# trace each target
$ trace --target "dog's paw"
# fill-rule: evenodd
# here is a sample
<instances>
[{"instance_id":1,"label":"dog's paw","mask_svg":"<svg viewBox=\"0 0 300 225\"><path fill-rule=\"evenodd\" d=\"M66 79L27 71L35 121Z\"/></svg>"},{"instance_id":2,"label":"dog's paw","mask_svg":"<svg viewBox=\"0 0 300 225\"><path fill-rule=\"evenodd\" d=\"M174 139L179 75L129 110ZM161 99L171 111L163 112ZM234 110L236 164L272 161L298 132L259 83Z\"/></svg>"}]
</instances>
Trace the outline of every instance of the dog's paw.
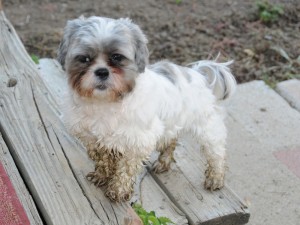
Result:
<instances>
[{"instance_id":1,"label":"dog's paw","mask_svg":"<svg viewBox=\"0 0 300 225\"><path fill-rule=\"evenodd\" d=\"M224 185L224 179L225 175L224 171L215 171L212 167L208 167L206 171L205 170L205 175L206 177L204 185L206 189L213 191L214 190L221 189Z\"/></svg>"},{"instance_id":2,"label":"dog's paw","mask_svg":"<svg viewBox=\"0 0 300 225\"><path fill-rule=\"evenodd\" d=\"M131 199L132 195L133 192L131 191L127 191L121 190L123 191L117 191L109 189L107 189L105 193L105 194L111 201L116 202L122 202L129 201Z\"/></svg>"},{"instance_id":3,"label":"dog's paw","mask_svg":"<svg viewBox=\"0 0 300 225\"><path fill-rule=\"evenodd\" d=\"M87 152L89 157L94 161L99 162L97 161L101 160L101 153L100 155L96 148L89 146L87 146L87 150L88 148Z\"/></svg>"},{"instance_id":4,"label":"dog's paw","mask_svg":"<svg viewBox=\"0 0 300 225\"><path fill-rule=\"evenodd\" d=\"M109 178L100 173L99 173L96 171L92 172L91 172L87 174L86 178L97 186L99 187L105 185L106 185L109 180Z\"/></svg>"},{"instance_id":5,"label":"dog's paw","mask_svg":"<svg viewBox=\"0 0 300 225\"><path fill-rule=\"evenodd\" d=\"M167 171L171 168L170 167L171 162L161 161L159 160L155 162L153 166L153 171L156 173L162 173Z\"/></svg>"}]
</instances>

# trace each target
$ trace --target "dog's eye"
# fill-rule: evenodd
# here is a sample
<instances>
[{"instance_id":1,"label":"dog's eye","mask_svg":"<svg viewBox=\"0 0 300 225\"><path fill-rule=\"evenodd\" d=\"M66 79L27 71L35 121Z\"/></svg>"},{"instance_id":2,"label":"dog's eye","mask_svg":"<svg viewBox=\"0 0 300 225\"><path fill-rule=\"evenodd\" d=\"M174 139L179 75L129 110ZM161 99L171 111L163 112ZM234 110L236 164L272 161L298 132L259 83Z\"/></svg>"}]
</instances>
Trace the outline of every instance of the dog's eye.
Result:
<instances>
[{"instance_id":1,"label":"dog's eye","mask_svg":"<svg viewBox=\"0 0 300 225\"><path fill-rule=\"evenodd\" d=\"M89 63L91 60L92 59L88 56L83 55L79 55L74 58L81 63Z\"/></svg>"},{"instance_id":2,"label":"dog's eye","mask_svg":"<svg viewBox=\"0 0 300 225\"><path fill-rule=\"evenodd\" d=\"M124 58L125 60L125 56L124 56L120 54L112 54L110 57L110 61L114 64L120 64L120 63Z\"/></svg>"}]
</instances>

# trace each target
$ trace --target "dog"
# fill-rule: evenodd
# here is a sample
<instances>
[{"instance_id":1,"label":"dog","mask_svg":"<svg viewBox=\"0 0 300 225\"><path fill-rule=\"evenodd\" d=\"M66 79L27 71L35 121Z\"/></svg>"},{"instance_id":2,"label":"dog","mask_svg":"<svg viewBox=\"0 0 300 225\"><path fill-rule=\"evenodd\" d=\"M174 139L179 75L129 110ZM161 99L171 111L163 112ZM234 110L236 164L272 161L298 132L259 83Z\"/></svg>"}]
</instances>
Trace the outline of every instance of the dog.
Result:
<instances>
[{"instance_id":1,"label":"dog","mask_svg":"<svg viewBox=\"0 0 300 225\"><path fill-rule=\"evenodd\" d=\"M178 136L183 132L189 132L201 144L207 161L206 178L204 184L207 189L214 190L222 188L224 184L225 164L225 149L227 132L223 120L223 112L217 101L227 98L232 95L236 87L236 82L229 68L231 62L219 63L214 60L202 60L185 67L174 64L168 61L160 61L152 65L148 64L149 52L147 46L147 39L141 29L128 18L114 19L93 16L88 18L81 17L68 21L58 51L58 60L67 74L68 80L68 92L64 100L64 121L67 127L84 145L90 158L95 162L95 170L87 175L88 179L98 186L106 185L105 193L108 198L115 202L129 201L132 195L135 179L152 151L158 150L160 154L154 166L155 172L160 173L168 170L172 162Z\"/></svg>"}]
</instances>

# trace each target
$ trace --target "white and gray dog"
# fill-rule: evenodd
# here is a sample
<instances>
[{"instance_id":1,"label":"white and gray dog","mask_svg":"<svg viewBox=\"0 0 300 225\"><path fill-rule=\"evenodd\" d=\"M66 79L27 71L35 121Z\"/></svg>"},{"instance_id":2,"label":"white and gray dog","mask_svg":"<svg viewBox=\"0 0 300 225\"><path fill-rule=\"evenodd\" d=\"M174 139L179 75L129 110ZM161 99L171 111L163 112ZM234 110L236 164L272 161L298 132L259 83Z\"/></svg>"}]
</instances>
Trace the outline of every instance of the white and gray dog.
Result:
<instances>
[{"instance_id":1,"label":"white and gray dog","mask_svg":"<svg viewBox=\"0 0 300 225\"><path fill-rule=\"evenodd\" d=\"M148 66L148 57L147 40L140 28L128 19L114 19L98 17L85 18L81 17L68 22L65 28L63 38L58 51L58 59L68 75L69 91L65 99L64 120L71 132L83 142L91 159L95 160L95 171L88 174L88 178L98 186L106 185L106 194L112 201L125 201L131 198L135 179L142 167L142 163L147 159L153 150L157 149L161 153L154 168L157 173L169 170L178 135L183 132L190 132L201 145L208 164L206 172L205 188L213 190L218 189L224 186L226 130L223 121L222 111L217 104L218 100L227 98L234 92L236 85L235 80L228 67L230 63L219 63L215 61L205 60L194 63L187 67L182 67L166 61L162 61Z\"/></svg>"}]
</instances>

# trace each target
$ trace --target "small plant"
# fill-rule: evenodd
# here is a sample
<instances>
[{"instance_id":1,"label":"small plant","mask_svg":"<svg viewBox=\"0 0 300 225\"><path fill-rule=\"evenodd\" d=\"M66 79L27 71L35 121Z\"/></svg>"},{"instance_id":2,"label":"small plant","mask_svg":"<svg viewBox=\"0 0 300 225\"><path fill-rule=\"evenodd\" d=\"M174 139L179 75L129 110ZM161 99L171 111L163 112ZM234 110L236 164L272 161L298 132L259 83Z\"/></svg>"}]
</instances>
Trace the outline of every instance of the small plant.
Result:
<instances>
[{"instance_id":1,"label":"small plant","mask_svg":"<svg viewBox=\"0 0 300 225\"><path fill-rule=\"evenodd\" d=\"M183 0L175 0L176 4L180 4L182 1Z\"/></svg>"},{"instance_id":2,"label":"small plant","mask_svg":"<svg viewBox=\"0 0 300 225\"><path fill-rule=\"evenodd\" d=\"M265 23L269 23L277 21L279 16L284 14L284 11L282 7L278 5L273 5L270 3L266 1L257 1L256 4L257 7L259 12L259 17L261 21Z\"/></svg>"},{"instance_id":3,"label":"small plant","mask_svg":"<svg viewBox=\"0 0 300 225\"><path fill-rule=\"evenodd\" d=\"M39 60L38 56L37 56L34 54L29 55L31 56L31 59L36 63L34 64L39 64Z\"/></svg>"},{"instance_id":4,"label":"small plant","mask_svg":"<svg viewBox=\"0 0 300 225\"><path fill-rule=\"evenodd\" d=\"M147 212L142 206L138 204L135 204L132 206L135 211L138 215L142 221L144 225L163 225L174 224L169 218L165 217L158 217L156 216L154 211Z\"/></svg>"}]
</instances>

